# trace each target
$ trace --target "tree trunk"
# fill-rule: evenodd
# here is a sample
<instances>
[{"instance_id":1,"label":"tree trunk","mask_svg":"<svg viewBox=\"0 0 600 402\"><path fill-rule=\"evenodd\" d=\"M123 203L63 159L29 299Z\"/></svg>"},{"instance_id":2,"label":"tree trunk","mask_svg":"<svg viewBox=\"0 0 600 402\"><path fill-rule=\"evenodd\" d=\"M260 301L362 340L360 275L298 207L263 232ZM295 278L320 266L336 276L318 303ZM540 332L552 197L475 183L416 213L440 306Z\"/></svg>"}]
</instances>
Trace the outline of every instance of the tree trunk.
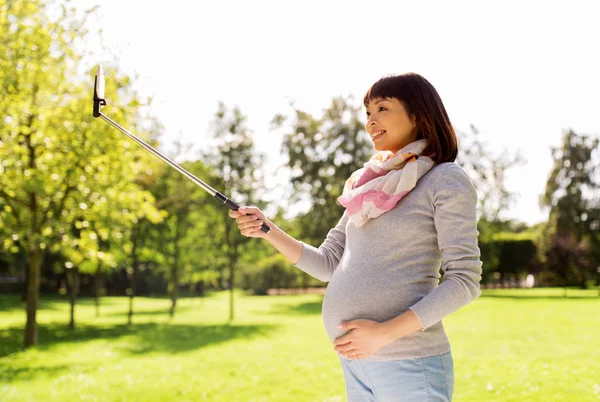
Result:
<instances>
[{"instance_id":1,"label":"tree trunk","mask_svg":"<svg viewBox=\"0 0 600 402\"><path fill-rule=\"evenodd\" d=\"M238 254L237 245L233 233L232 227L233 225L230 218L229 220L224 214L223 216L225 223L225 239L228 247L229 273L229 284L228 284L230 293L229 302L229 319L231 322L234 318L234 270L235 264L238 258Z\"/></svg>"},{"instance_id":2,"label":"tree trunk","mask_svg":"<svg viewBox=\"0 0 600 402\"><path fill-rule=\"evenodd\" d=\"M27 301L28 286L29 280L29 268L30 262L29 253L26 253L25 261L24 265L25 281L25 286L23 287L22 294L22 301L25 302Z\"/></svg>"},{"instance_id":3,"label":"tree trunk","mask_svg":"<svg viewBox=\"0 0 600 402\"><path fill-rule=\"evenodd\" d=\"M70 306L70 317L69 328L74 330L75 326L75 309L76 299L79 289L79 275L78 268L74 268L67 271L67 285L69 290Z\"/></svg>"},{"instance_id":4,"label":"tree trunk","mask_svg":"<svg viewBox=\"0 0 600 402\"><path fill-rule=\"evenodd\" d=\"M178 254L176 249L175 258L171 267L171 278L170 282L171 290L170 288L171 306L169 312L171 320L174 316L178 297L178 289L179 285L178 280ZM177 245L174 246L177 248Z\"/></svg>"},{"instance_id":5,"label":"tree trunk","mask_svg":"<svg viewBox=\"0 0 600 402\"><path fill-rule=\"evenodd\" d=\"M234 317L234 269L235 261L232 257L232 259L230 259L229 270L229 279L230 297L230 301L229 306L230 304L229 319L231 321L233 321Z\"/></svg>"},{"instance_id":6,"label":"tree trunk","mask_svg":"<svg viewBox=\"0 0 600 402\"><path fill-rule=\"evenodd\" d=\"M128 289L129 297L129 304L128 321L128 325L132 325L133 307L133 302L135 294L136 283L136 279L137 265L138 265L137 261L135 262L134 262L133 266L129 275L128 274L130 281L130 288Z\"/></svg>"},{"instance_id":7,"label":"tree trunk","mask_svg":"<svg viewBox=\"0 0 600 402\"><path fill-rule=\"evenodd\" d=\"M98 317L100 316L100 298L101 284L100 263L98 263L98 268L94 276L94 288L95 310L95 316Z\"/></svg>"},{"instance_id":8,"label":"tree trunk","mask_svg":"<svg viewBox=\"0 0 600 402\"><path fill-rule=\"evenodd\" d=\"M223 265L220 269L218 281L219 288L223 290L227 289L227 283L226 285L225 275L226 269Z\"/></svg>"},{"instance_id":9,"label":"tree trunk","mask_svg":"<svg viewBox=\"0 0 600 402\"><path fill-rule=\"evenodd\" d=\"M178 296L178 290L179 286L178 279L178 273L177 266L173 265L171 268L172 272L171 273L171 302L172 302L169 313L171 319L174 317ZM177 264L177 260L176 258L175 264Z\"/></svg>"},{"instance_id":10,"label":"tree trunk","mask_svg":"<svg viewBox=\"0 0 600 402\"><path fill-rule=\"evenodd\" d=\"M171 300L172 302L171 307L169 313L170 314L170 318L173 318L174 316L175 311L177 302L178 294L178 287L177 283L175 283L171 294Z\"/></svg>"},{"instance_id":11,"label":"tree trunk","mask_svg":"<svg viewBox=\"0 0 600 402\"><path fill-rule=\"evenodd\" d=\"M30 251L29 256L29 263L27 275L27 289L26 312L27 316L25 330L25 346L26 348L37 344L37 330L36 315L39 296L40 276L40 272L42 260L42 254L40 249L34 246Z\"/></svg>"},{"instance_id":12,"label":"tree trunk","mask_svg":"<svg viewBox=\"0 0 600 402\"><path fill-rule=\"evenodd\" d=\"M71 309L71 313L69 323L69 328L75 329L75 303L77 300L77 296L79 293L79 268L73 268L68 270L67 271L67 287L69 290L69 301Z\"/></svg>"},{"instance_id":13,"label":"tree trunk","mask_svg":"<svg viewBox=\"0 0 600 402\"><path fill-rule=\"evenodd\" d=\"M171 267L171 299L172 303L169 314L170 314L170 319L174 317L175 310L177 302L179 286L179 276L178 278L180 259L180 240L182 235L181 230L181 220L179 215L176 215L175 227L174 250L174 258L173 263Z\"/></svg>"}]
</instances>

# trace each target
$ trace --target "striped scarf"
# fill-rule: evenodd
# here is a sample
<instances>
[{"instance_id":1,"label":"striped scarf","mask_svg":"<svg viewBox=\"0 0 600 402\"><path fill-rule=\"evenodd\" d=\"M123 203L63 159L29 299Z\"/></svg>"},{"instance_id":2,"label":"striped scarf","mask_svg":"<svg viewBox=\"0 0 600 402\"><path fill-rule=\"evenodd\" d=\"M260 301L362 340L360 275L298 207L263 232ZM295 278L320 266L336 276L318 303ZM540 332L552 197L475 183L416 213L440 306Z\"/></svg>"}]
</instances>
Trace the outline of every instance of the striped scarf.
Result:
<instances>
[{"instance_id":1,"label":"striped scarf","mask_svg":"<svg viewBox=\"0 0 600 402\"><path fill-rule=\"evenodd\" d=\"M338 202L347 209L348 218L357 226L362 226L370 219L376 218L385 212L390 210L410 191L414 188L417 182L435 163L430 156L421 155L427 144L427 139L421 139L409 144L397 152L383 151L377 153L360 169L354 172L346 182L342 195L338 198Z\"/></svg>"}]
</instances>

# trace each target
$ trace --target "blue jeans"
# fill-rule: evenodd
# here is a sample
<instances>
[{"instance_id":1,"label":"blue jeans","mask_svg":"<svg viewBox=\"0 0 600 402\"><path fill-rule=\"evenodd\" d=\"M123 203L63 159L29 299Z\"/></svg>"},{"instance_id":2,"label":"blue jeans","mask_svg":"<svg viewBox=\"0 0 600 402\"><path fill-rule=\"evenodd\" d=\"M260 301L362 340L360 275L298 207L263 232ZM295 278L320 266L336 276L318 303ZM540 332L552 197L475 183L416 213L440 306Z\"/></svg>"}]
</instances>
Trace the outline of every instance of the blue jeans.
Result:
<instances>
[{"instance_id":1,"label":"blue jeans","mask_svg":"<svg viewBox=\"0 0 600 402\"><path fill-rule=\"evenodd\" d=\"M421 402L439 402L452 400L454 384L454 368L451 350L444 354L412 359L388 361L353 360L340 356L340 360L343 368L348 402L368 401Z\"/></svg>"}]
</instances>

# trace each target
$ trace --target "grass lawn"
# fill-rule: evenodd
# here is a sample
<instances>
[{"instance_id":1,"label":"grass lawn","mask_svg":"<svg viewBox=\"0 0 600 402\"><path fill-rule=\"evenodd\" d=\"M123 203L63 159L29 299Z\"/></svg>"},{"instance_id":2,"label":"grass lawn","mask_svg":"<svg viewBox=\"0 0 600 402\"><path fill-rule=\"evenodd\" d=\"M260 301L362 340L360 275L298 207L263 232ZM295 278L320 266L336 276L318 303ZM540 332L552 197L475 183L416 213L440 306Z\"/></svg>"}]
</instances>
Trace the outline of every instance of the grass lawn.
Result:
<instances>
[{"instance_id":1,"label":"grass lawn","mask_svg":"<svg viewBox=\"0 0 600 402\"><path fill-rule=\"evenodd\" d=\"M321 295L251 297L240 294L236 297L236 319L228 325L228 300L225 292L204 298L181 299L174 320L168 318L169 300L161 298L137 298L135 304L134 326L126 327L127 298L103 298L100 317L96 318L92 299L80 300L76 310L77 329L68 330L68 302L59 298L42 300L38 314L39 346L26 351L22 350L25 311L18 297L0 295L0 401L322 401L345 401L341 368L323 329L320 316ZM490 290L479 299L443 320L452 343L455 365L455 401L600 401L600 298L597 290L585 291L570 289L565 299L562 289Z\"/></svg>"}]
</instances>

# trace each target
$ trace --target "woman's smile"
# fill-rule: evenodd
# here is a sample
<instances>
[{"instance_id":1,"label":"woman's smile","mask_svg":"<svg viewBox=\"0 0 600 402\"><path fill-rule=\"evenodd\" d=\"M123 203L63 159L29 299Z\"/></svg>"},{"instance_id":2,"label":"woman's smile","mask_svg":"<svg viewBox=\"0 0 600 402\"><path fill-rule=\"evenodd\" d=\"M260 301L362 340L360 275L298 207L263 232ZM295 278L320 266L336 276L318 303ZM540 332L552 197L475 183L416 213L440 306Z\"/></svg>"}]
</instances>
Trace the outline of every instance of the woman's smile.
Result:
<instances>
[{"instance_id":1,"label":"woman's smile","mask_svg":"<svg viewBox=\"0 0 600 402\"><path fill-rule=\"evenodd\" d=\"M371 134L372 140L375 141L379 139L384 135L386 131L384 130L378 130L372 133Z\"/></svg>"}]
</instances>

